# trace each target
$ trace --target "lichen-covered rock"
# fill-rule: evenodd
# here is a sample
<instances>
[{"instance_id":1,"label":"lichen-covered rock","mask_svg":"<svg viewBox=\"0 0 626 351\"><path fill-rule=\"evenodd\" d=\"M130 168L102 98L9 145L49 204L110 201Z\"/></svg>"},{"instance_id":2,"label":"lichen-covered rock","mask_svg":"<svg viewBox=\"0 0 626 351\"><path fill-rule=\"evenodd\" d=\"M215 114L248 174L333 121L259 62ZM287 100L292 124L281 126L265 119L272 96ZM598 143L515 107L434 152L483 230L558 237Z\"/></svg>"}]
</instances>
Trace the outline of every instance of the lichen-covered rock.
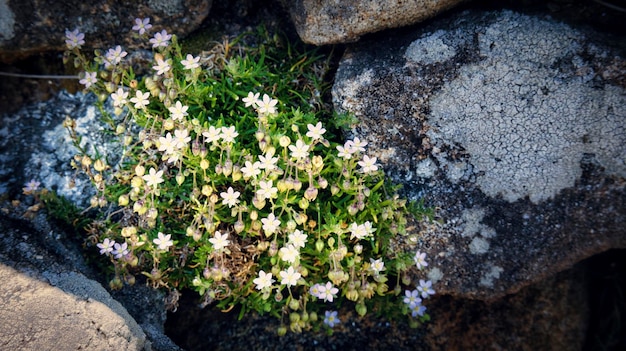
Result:
<instances>
[{"instance_id":1,"label":"lichen-covered rock","mask_svg":"<svg viewBox=\"0 0 626 351\"><path fill-rule=\"evenodd\" d=\"M150 18L154 29L163 30L182 36L196 29L208 15L213 0L148 0L123 2L112 0L103 0L87 2L74 0L70 1L54 2L37 0L22 2L0 0L0 62L13 62L27 56L46 51L61 51L65 49L65 30L77 29L86 34L85 46L91 48L107 48L116 45L129 45L130 32L136 18Z\"/></svg>"},{"instance_id":2,"label":"lichen-covered rock","mask_svg":"<svg viewBox=\"0 0 626 351\"><path fill-rule=\"evenodd\" d=\"M466 12L403 36L358 44L348 49L338 70L333 96L337 109L354 113L361 120L352 133L370 142L368 152L382 163L395 181L404 184L404 192L413 199L424 198L427 205L437 207L438 221L421 231L417 243L398 241L398 248L426 251L430 259L430 277L437 281L438 292L461 297L496 299L564 269L585 258L608 249L626 246L626 92L624 84L626 61L601 43L598 34L583 31L552 20L505 11L486 13Z\"/></svg>"},{"instance_id":3,"label":"lichen-covered rock","mask_svg":"<svg viewBox=\"0 0 626 351\"><path fill-rule=\"evenodd\" d=\"M294 1L282 0L288 10L298 33L303 41L311 44L320 45L352 42L356 41L363 35L376 32L390 28L395 28L412 24L425 20L463 1L464 0L411 0L407 1L395 0L380 1L376 0L352 0L348 1L322 0L300 0Z\"/></svg>"}]
</instances>

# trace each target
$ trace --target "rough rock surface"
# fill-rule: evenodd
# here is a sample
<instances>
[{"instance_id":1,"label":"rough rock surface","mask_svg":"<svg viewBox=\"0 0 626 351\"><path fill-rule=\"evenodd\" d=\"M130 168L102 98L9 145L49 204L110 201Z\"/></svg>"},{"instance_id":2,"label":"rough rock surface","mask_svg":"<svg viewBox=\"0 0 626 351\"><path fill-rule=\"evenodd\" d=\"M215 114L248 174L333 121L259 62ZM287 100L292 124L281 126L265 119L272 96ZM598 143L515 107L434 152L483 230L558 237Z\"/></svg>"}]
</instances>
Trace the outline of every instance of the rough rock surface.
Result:
<instances>
[{"instance_id":1,"label":"rough rock surface","mask_svg":"<svg viewBox=\"0 0 626 351\"><path fill-rule=\"evenodd\" d=\"M401 36L360 43L348 49L339 67L333 93L336 109L354 113L360 121L353 134L369 141L369 153L377 157L395 181L402 183L408 197L426 199L426 204L438 208L438 221L421 232L417 243L399 242L398 246L427 252L430 259L430 278L437 281L438 292L461 297L496 299L571 266L583 259L608 249L626 247L626 87L623 78L626 73L626 61L593 39L599 36L547 19L503 11L486 13L465 12Z\"/></svg>"},{"instance_id":2,"label":"rough rock surface","mask_svg":"<svg viewBox=\"0 0 626 351\"><path fill-rule=\"evenodd\" d=\"M23 211L5 203L0 218L1 237L0 242L0 279L2 283L0 290L0 343L5 350L39 350L43 349L76 350L152 350L151 346L141 328L118 301L114 300L108 292L96 281L82 274L90 272L77 249L63 243L68 238L48 226L49 231L43 232L24 220L5 215L6 212ZM39 223L46 223L41 214L35 214Z\"/></svg>"},{"instance_id":3,"label":"rough rock surface","mask_svg":"<svg viewBox=\"0 0 626 351\"><path fill-rule=\"evenodd\" d=\"M283 0L299 35L304 42L317 45L321 45L352 42L356 41L363 35L380 31L385 29L401 27L419 22L429 18L463 1L464 0L387 0L383 1L375 0L352 0L348 1L324 0L299 0L295 1Z\"/></svg>"},{"instance_id":4,"label":"rough rock surface","mask_svg":"<svg viewBox=\"0 0 626 351\"><path fill-rule=\"evenodd\" d=\"M135 18L150 18L155 30L165 29L169 32L182 36L196 29L208 15L213 0L148 0L124 2L112 0L102 0L87 2L74 0L70 1L56 2L37 0L23 2L0 0L0 62L12 62L33 54L45 51L63 51L65 46L64 30L80 29L85 35L86 47L95 48L106 48L116 45L129 45L128 38Z\"/></svg>"}]
</instances>

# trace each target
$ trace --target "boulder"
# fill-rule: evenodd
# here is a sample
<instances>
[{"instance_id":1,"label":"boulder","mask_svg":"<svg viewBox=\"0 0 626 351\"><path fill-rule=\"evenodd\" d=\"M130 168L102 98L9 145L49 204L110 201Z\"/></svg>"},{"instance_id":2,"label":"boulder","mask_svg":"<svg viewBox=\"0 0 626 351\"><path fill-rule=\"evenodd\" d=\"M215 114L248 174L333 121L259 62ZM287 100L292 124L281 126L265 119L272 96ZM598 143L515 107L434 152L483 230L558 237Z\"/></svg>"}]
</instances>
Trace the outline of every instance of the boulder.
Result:
<instances>
[{"instance_id":1,"label":"boulder","mask_svg":"<svg viewBox=\"0 0 626 351\"><path fill-rule=\"evenodd\" d=\"M162 30L182 36L198 28L208 14L213 0L147 0L124 2L112 0L100 0L93 2L75 1L52 2L38 0L23 2L0 0L0 62L14 62L30 55L46 51L65 51L65 31L78 29L85 34L85 46L91 48L107 48L117 45L130 46L129 34L136 18L149 18L154 30Z\"/></svg>"},{"instance_id":2,"label":"boulder","mask_svg":"<svg viewBox=\"0 0 626 351\"><path fill-rule=\"evenodd\" d=\"M406 196L436 208L436 220L395 243L398 250L426 252L429 258L429 276L434 282L438 293L459 297L493 301L553 275L594 254L626 246L626 86L623 78L626 73L626 61L602 43L601 35L546 18L507 11L491 12L463 12L428 26L349 47L340 63L333 89L333 100L337 110L354 113L359 121L351 133L368 142L368 152L377 158L394 181L403 185Z\"/></svg>"},{"instance_id":3,"label":"boulder","mask_svg":"<svg viewBox=\"0 0 626 351\"><path fill-rule=\"evenodd\" d=\"M3 283L0 288L0 343L6 350L38 350L42 349L73 350L152 350L151 345L141 328L120 303L113 299L100 283L82 274L88 271L77 248L67 247L62 242L68 238L56 231L40 232L28 222L5 214L23 210L4 203L0 221L2 232L0 243L0 279ZM39 214L39 223L46 222Z\"/></svg>"},{"instance_id":4,"label":"boulder","mask_svg":"<svg viewBox=\"0 0 626 351\"><path fill-rule=\"evenodd\" d=\"M316 45L322 45L353 42L357 41L363 35L380 31L386 29L400 27L420 22L433 16L462 2L464 0L388 0L384 1L372 0L351 0L347 1L325 0L302 0L292 1L282 0L287 9L300 37L304 42Z\"/></svg>"}]
</instances>

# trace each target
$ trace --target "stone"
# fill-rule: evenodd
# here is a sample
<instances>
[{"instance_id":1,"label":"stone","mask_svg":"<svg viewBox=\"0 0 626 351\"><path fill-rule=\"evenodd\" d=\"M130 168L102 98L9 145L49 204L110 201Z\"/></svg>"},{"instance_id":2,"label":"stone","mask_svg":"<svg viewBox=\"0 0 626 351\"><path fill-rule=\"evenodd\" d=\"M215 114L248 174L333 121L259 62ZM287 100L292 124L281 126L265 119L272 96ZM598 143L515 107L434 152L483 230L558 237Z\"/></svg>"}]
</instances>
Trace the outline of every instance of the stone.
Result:
<instances>
[{"instance_id":1,"label":"stone","mask_svg":"<svg viewBox=\"0 0 626 351\"><path fill-rule=\"evenodd\" d=\"M412 200L425 199L425 205L436 208L436 220L429 225L416 226L410 236L395 243L398 250L427 252L429 275L438 293L467 298L495 300L561 271L594 254L626 246L626 85L618 77L626 73L626 61L600 39L601 35L546 18L507 11L492 12L463 12L401 35L358 43L348 48L339 66L333 91L336 110L352 113L360 120L350 134L369 141L368 154L376 156L394 182L404 185L404 194Z\"/></svg>"},{"instance_id":2,"label":"stone","mask_svg":"<svg viewBox=\"0 0 626 351\"><path fill-rule=\"evenodd\" d=\"M355 42L363 35L380 31L386 29L405 26L423 21L462 2L462 0L388 0L384 1L372 0L363 1L355 0L346 1L328 0L302 0L292 1L282 0L283 4L287 9L300 37L304 42L316 45L324 45L342 43Z\"/></svg>"},{"instance_id":3,"label":"stone","mask_svg":"<svg viewBox=\"0 0 626 351\"><path fill-rule=\"evenodd\" d=\"M62 243L68 239L62 234L53 230L46 233L39 232L25 220L14 218L4 213L14 210L23 211L3 202L0 217L2 236L0 243L0 279L3 283L0 289L0 341L4 349L21 350L55 349L62 350L153 350L142 329L119 302L113 299L102 285L81 272L91 272L82 262L81 252ZM43 214L39 214L38 222L44 223Z\"/></svg>"},{"instance_id":4,"label":"stone","mask_svg":"<svg viewBox=\"0 0 626 351\"><path fill-rule=\"evenodd\" d=\"M153 26L152 30L166 30L179 36L183 36L198 28L208 14L213 0L148 0L125 2L110 0L97 1L97 3L80 1L51 2L38 0L26 2L10 2L6 0L0 0L0 62L14 62L30 55L48 51L65 51L65 31L78 29L85 34L85 48L108 48L118 44L128 48L131 44L128 34L134 24L134 19L150 17Z\"/></svg>"}]
</instances>

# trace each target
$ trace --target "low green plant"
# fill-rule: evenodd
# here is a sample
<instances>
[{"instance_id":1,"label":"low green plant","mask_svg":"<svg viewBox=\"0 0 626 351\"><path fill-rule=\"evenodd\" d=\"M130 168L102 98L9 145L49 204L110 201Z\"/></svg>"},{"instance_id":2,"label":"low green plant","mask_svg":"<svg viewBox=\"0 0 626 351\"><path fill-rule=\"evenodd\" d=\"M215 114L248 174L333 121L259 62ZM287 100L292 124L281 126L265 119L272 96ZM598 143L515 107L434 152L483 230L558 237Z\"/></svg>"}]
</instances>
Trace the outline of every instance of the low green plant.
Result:
<instances>
[{"instance_id":1,"label":"low green plant","mask_svg":"<svg viewBox=\"0 0 626 351\"><path fill-rule=\"evenodd\" d=\"M123 148L122 155L103 155L100 150L84 150L72 119L65 123L79 150L73 165L90 177L98 193L91 200L91 207L100 210L101 218L92 225L91 236L103 256L108 258L114 270L110 285L114 290L135 282L136 274L144 275L151 286L177 292L189 287L199 293L205 304L213 304L226 311L240 304L242 317L248 311L273 314L284 322L278 332L318 329L325 324L328 331L340 320L334 308L351 303L361 317L370 311L387 315L408 315L415 326L429 318L420 299L435 293L424 280L417 289L402 291L402 278L408 284L406 272L415 260L419 269L426 265L423 254L393 253L388 246L393 236L405 234L407 204L386 181L375 157L367 156L366 142L356 138L342 142L339 129L348 116L334 116L321 99L327 88L324 77L329 61L312 49L302 49L260 28L254 35L255 46L239 45L237 41L225 40L197 56L182 53L177 39L163 30L150 39L152 58L144 76L134 75L147 67L133 67L120 45L104 53L96 51L92 61L79 52L85 36L77 30L66 32L68 49L65 58L83 69L81 83L105 102L112 101L115 112L104 119ZM136 38L145 39L150 21L136 19Z\"/></svg>"}]
</instances>

